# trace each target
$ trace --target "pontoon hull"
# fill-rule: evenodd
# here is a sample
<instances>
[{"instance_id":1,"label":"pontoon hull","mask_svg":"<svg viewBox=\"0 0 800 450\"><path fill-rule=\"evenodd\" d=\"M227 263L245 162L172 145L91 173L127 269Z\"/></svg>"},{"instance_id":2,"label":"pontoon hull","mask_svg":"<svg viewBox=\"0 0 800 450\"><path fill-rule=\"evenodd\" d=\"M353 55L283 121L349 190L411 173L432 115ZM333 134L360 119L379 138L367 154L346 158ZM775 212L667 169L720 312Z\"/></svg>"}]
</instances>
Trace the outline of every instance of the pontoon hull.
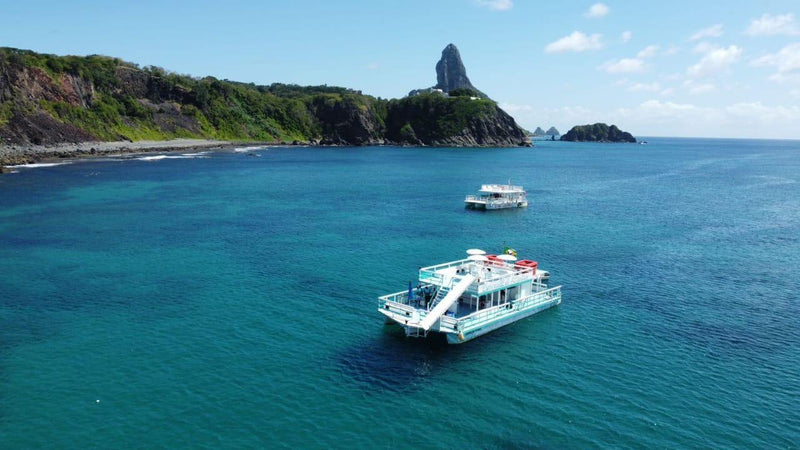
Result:
<instances>
[{"instance_id":1,"label":"pontoon hull","mask_svg":"<svg viewBox=\"0 0 800 450\"><path fill-rule=\"evenodd\" d=\"M560 295L557 299L532 306L528 308L509 313L508 315L486 324L479 327L458 333L447 333L446 335L448 344L460 344L476 338L497 329L545 310L557 305L562 301Z\"/></svg>"}]
</instances>

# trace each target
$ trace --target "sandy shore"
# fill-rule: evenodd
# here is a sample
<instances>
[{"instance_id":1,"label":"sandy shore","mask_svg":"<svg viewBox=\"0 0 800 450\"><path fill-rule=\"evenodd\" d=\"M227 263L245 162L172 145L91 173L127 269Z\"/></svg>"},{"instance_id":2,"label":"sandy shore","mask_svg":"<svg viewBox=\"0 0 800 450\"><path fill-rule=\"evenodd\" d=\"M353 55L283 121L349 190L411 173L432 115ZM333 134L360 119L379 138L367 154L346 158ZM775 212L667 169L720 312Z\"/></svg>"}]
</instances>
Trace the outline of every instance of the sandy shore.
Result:
<instances>
[{"instance_id":1,"label":"sandy shore","mask_svg":"<svg viewBox=\"0 0 800 450\"><path fill-rule=\"evenodd\" d=\"M33 145L0 145L0 167L43 162L64 159L72 159L113 154L187 150L194 149L227 148L241 146L266 145L275 143L243 142L196 139L176 139L167 141L139 141L135 142L125 141L103 142L66 143L49 146Z\"/></svg>"}]
</instances>

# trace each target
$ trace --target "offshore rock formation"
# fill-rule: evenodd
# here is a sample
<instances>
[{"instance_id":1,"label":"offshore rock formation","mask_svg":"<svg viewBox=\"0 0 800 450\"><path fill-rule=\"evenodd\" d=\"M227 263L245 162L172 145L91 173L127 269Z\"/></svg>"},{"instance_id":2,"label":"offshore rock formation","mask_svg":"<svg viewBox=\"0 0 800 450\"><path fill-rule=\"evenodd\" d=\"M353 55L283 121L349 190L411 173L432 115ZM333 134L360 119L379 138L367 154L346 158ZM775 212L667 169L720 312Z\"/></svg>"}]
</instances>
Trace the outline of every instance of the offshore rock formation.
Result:
<instances>
[{"instance_id":1,"label":"offshore rock formation","mask_svg":"<svg viewBox=\"0 0 800 450\"><path fill-rule=\"evenodd\" d=\"M630 133L622 131L614 125L609 126L603 123L596 123L592 125L576 126L569 130L565 135L561 136L560 140L565 141L590 142L613 142L636 143L636 140Z\"/></svg>"},{"instance_id":2,"label":"offshore rock formation","mask_svg":"<svg viewBox=\"0 0 800 450\"><path fill-rule=\"evenodd\" d=\"M545 135L552 136L560 136L560 133L555 127L551 126L545 133Z\"/></svg>"},{"instance_id":3,"label":"offshore rock formation","mask_svg":"<svg viewBox=\"0 0 800 450\"><path fill-rule=\"evenodd\" d=\"M533 133L533 136L542 136L546 135L545 131L540 127L537 127Z\"/></svg>"}]
</instances>

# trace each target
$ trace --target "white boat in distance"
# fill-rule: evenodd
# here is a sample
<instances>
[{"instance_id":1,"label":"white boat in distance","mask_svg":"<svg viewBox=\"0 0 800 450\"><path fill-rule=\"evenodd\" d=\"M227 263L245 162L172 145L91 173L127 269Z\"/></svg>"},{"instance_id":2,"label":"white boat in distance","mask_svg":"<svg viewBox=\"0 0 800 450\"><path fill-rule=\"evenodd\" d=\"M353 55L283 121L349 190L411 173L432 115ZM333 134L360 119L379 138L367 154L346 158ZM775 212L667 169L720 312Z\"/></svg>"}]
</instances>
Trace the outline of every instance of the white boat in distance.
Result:
<instances>
[{"instance_id":1,"label":"white boat in distance","mask_svg":"<svg viewBox=\"0 0 800 450\"><path fill-rule=\"evenodd\" d=\"M488 210L510 208L528 207L527 194L522 186L514 186L509 183L505 185L497 184L485 184L481 186L478 195L468 195L465 200L466 207L476 209L483 209Z\"/></svg>"},{"instance_id":2,"label":"white boat in distance","mask_svg":"<svg viewBox=\"0 0 800 450\"><path fill-rule=\"evenodd\" d=\"M386 324L397 324L404 328L406 336L426 337L430 331L445 334L449 344L461 343L559 304L561 300L561 286L549 287L544 283L550 274L539 269L536 261L520 260L510 255L486 255L481 249L468 250L469 258L426 267L419 269L419 283L415 288L410 285L408 290L379 297L378 311L385 316Z\"/></svg>"}]
</instances>

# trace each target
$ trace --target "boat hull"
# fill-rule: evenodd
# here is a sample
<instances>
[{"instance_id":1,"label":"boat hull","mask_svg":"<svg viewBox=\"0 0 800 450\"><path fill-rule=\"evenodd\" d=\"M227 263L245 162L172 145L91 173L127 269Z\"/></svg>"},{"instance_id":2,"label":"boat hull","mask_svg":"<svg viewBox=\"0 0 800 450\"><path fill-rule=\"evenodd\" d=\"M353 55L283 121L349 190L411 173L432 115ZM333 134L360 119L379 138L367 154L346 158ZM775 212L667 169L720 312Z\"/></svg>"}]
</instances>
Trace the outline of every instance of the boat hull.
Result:
<instances>
[{"instance_id":1,"label":"boat hull","mask_svg":"<svg viewBox=\"0 0 800 450\"><path fill-rule=\"evenodd\" d=\"M465 207L470 209L493 210L499 209L520 208L524 208L528 206L527 201L512 202L504 203L495 203L475 202L467 201L465 203Z\"/></svg>"},{"instance_id":2,"label":"boat hull","mask_svg":"<svg viewBox=\"0 0 800 450\"><path fill-rule=\"evenodd\" d=\"M498 319L475 328L466 330L458 333L447 333L446 335L448 344L460 344L471 340L495 330L560 304L561 300L560 295L556 299L544 302L522 309L512 312Z\"/></svg>"}]
</instances>

